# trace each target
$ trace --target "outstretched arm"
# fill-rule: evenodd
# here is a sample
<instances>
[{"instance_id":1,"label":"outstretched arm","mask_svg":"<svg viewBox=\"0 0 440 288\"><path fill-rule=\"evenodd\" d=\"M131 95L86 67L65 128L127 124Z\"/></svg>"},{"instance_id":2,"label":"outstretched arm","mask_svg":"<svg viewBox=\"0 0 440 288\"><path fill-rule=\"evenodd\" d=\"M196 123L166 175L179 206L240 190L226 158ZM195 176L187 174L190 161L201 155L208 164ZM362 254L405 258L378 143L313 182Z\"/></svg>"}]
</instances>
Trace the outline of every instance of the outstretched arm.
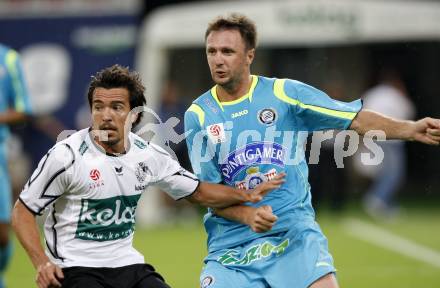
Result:
<instances>
[{"instance_id":1,"label":"outstretched arm","mask_svg":"<svg viewBox=\"0 0 440 288\"><path fill-rule=\"evenodd\" d=\"M417 121L401 120L397 120L369 110L361 110L354 119L350 127L350 129L354 130L360 134L363 135L371 130L381 130L385 132L387 139L399 139L419 142L431 145L440 145L440 119L424 118Z\"/></svg>"},{"instance_id":2,"label":"outstretched arm","mask_svg":"<svg viewBox=\"0 0 440 288\"><path fill-rule=\"evenodd\" d=\"M262 183L252 190L243 190L224 185L201 182L194 193L187 197L190 202L197 203L203 206L214 208L221 208L243 203L247 202L251 202L253 203L261 201L264 196L270 191L279 187L284 181L285 173L281 173L276 176L270 181Z\"/></svg>"}]
</instances>

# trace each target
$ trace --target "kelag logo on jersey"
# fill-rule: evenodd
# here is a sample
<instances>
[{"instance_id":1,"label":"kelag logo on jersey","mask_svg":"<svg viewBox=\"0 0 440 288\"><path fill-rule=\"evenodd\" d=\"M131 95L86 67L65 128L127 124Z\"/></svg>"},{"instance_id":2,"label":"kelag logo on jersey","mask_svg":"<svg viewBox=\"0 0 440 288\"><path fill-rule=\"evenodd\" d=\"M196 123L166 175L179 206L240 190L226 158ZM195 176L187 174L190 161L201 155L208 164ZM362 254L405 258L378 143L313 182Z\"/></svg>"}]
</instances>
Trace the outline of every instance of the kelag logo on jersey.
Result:
<instances>
[{"instance_id":1,"label":"kelag logo on jersey","mask_svg":"<svg viewBox=\"0 0 440 288\"><path fill-rule=\"evenodd\" d=\"M81 204L81 210L75 235L75 238L86 240L99 241L107 241L125 238L132 234L134 230L135 218L135 211L141 194L128 196L119 196L103 199L82 199Z\"/></svg>"},{"instance_id":2,"label":"kelag logo on jersey","mask_svg":"<svg viewBox=\"0 0 440 288\"><path fill-rule=\"evenodd\" d=\"M227 158L220 164L221 171L225 181L232 186L233 184L235 176L244 169L248 168L251 166L259 164L271 164L284 167L284 164L286 152L285 148L281 145L277 143L267 142L254 142L248 144L244 147L229 154Z\"/></svg>"}]
</instances>

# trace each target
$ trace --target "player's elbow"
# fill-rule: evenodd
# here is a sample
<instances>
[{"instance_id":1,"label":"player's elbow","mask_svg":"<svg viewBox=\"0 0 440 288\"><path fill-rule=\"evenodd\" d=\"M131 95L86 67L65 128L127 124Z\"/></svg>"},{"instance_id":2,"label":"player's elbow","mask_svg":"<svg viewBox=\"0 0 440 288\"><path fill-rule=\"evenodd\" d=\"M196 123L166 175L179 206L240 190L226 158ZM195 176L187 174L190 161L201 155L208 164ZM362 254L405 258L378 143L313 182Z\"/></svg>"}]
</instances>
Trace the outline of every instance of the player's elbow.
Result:
<instances>
[{"instance_id":1,"label":"player's elbow","mask_svg":"<svg viewBox=\"0 0 440 288\"><path fill-rule=\"evenodd\" d=\"M365 128L364 130L365 122L364 124L365 113L367 113L363 110L361 110L355 117L352 121L351 125L350 125L349 129L356 131L358 134L363 135L365 134Z\"/></svg>"},{"instance_id":2,"label":"player's elbow","mask_svg":"<svg viewBox=\"0 0 440 288\"><path fill-rule=\"evenodd\" d=\"M17 202L15 204L13 210L12 208L11 219L11 225L12 229L16 232L18 228L19 226L20 228L20 216L18 210L19 210L18 205L22 205L17 199Z\"/></svg>"},{"instance_id":3,"label":"player's elbow","mask_svg":"<svg viewBox=\"0 0 440 288\"><path fill-rule=\"evenodd\" d=\"M209 207L210 207L211 201L203 191L204 190L199 187L203 185L201 183L199 186L193 194L189 197L188 196L188 201L190 201L192 203L198 204L202 206Z\"/></svg>"},{"instance_id":4,"label":"player's elbow","mask_svg":"<svg viewBox=\"0 0 440 288\"><path fill-rule=\"evenodd\" d=\"M210 191L210 186L205 183L201 182L194 193L188 199L190 202L199 204L200 205L205 207L218 208L222 208L223 206L219 202L217 198L213 197L212 191Z\"/></svg>"},{"instance_id":5,"label":"player's elbow","mask_svg":"<svg viewBox=\"0 0 440 288\"><path fill-rule=\"evenodd\" d=\"M17 200L12 210L11 219L11 226L14 231L14 232L18 233L20 227L23 227L24 222L28 221L28 219L31 219L36 217L25 207L23 203L20 202L20 200Z\"/></svg>"}]
</instances>

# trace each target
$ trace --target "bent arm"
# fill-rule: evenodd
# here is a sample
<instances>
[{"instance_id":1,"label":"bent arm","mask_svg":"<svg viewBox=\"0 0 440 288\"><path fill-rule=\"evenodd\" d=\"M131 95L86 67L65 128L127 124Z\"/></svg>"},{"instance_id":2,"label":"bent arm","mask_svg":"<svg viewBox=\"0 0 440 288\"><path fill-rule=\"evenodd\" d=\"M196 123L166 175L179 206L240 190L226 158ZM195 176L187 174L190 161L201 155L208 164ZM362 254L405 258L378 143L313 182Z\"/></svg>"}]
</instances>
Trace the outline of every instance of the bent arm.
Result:
<instances>
[{"instance_id":1,"label":"bent arm","mask_svg":"<svg viewBox=\"0 0 440 288\"><path fill-rule=\"evenodd\" d=\"M36 269L41 265L47 264L50 260L45 253L43 248L41 244L40 237L37 224L35 215L30 212L19 199L15 204L12 213L12 227L16 234L19 241L26 251L32 263Z\"/></svg>"},{"instance_id":2,"label":"bent arm","mask_svg":"<svg viewBox=\"0 0 440 288\"><path fill-rule=\"evenodd\" d=\"M219 216L229 220L241 223L247 225L255 232L260 233L265 232L271 230L273 226L277 221L278 217L273 214L271 206L266 205L258 207L254 207L242 205L236 205L238 206L233 206L222 209L214 209L214 213Z\"/></svg>"},{"instance_id":3,"label":"bent arm","mask_svg":"<svg viewBox=\"0 0 440 288\"><path fill-rule=\"evenodd\" d=\"M232 221L247 225L249 225L249 220L253 211L255 208L251 206L241 205L236 205L224 208L218 208L213 210L216 215Z\"/></svg>"},{"instance_id":4,"label":"bent arm","mask_svg":"<svg viewBox=\"0 0 440 288\"><path fill-rule=\"evenodd\" d=\"M413 141L418 141L427 144L434 145L438 145L440 140L440 120L431 118L425 118L417 121L403 120L399 120L388 117L379 113L368 110L362 110L356 116L350 126L350 129L354 130L361 135L365 135L368 131L375 130L382 130L386 135L386 139L397 139Z\"/></svg>"},{"instance_id":5,"label":"bent arm","mask_svg":"<svg viewBox=\"0 0 440 288\"><path fill-rule=\"evenodd\" d=\"M61 287L60 280L64 278L64 275L60 267L52 263L45 253L40 241L40 237L35 215L19 200L18 200L15 205L12 212L12 226L21 244L26 251L33 265L37 271L36 283L39 288Z\"/></svg>"}]
</instances>

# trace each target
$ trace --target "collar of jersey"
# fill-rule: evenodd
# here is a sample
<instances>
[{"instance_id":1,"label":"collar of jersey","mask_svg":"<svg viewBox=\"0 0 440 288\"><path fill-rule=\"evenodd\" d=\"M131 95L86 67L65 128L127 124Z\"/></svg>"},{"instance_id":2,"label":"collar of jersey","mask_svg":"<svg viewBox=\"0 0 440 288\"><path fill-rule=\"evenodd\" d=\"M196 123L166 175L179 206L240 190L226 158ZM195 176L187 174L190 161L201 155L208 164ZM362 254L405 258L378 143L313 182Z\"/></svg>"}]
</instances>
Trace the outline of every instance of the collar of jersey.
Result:
<instances>
[{"instance_id":1,"label":"collar of jersey","mask_svg":"<svg viewBox=\"0 0 440 288\"><path fill-rule=\"evenodd\" d=\"M251 86L249 90L246 94L235 100L231 101L220 102L217 95L217 85L211 88L211 94L221 109L224 111L223 106L235 105L247 99L251 102L252 102L253 93L256 86L258 82L258 76L254 75L251 75L252 79L252 81Z\"/></svg>"}]
</instances>

